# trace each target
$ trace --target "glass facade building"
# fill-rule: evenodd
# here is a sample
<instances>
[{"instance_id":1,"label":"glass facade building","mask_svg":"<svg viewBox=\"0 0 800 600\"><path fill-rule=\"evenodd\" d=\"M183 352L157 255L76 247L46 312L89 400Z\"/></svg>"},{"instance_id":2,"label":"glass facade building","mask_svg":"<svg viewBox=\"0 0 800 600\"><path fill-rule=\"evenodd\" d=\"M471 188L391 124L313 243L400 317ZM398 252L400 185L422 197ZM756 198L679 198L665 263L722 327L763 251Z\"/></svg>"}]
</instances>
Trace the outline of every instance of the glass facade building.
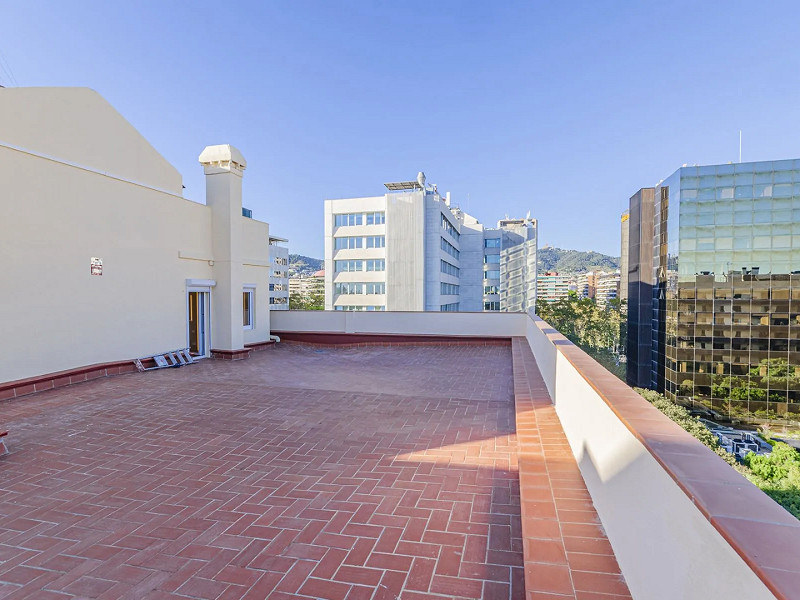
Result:
<instances>
[{"instance_id":1,"label":"glass facade building","mask_svg":"<svg viewBox=\"0 0 800 600\"><path fill-rule=\"evenodd\" d=\"M654 188L642 188L630 198L628 229L629 238L627 268L628 323L626 342L626 380L629 385L640 387L650 387L651 375L651 343L652 281L653 221Z\"/></svg>"},{"instance_id":2,"label":"glass facade building","mask_svg":"<svg viewBox=\"0 0 800 600\"><path fill-rule=\"evenodd\" d=\"M800 159L749 163L684 167L656 186L654 194L653 229L650 387L684 403L701 404L732 417L748 414L800 415ZM645 324L643 319L633 325L640 331Z\"/></svg>"}]
</instances>

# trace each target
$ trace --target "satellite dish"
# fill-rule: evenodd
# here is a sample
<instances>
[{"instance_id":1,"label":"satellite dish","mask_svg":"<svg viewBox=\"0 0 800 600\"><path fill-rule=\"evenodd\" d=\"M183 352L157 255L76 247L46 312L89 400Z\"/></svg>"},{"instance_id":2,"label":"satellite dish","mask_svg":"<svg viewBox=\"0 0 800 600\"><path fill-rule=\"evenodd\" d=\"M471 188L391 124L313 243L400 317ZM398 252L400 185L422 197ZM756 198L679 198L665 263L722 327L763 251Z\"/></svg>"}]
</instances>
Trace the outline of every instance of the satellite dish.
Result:
<instances>
[{"instance_id":1,"label":"satellite dish","mask_svg":"<svg viewBox=\"0 0 800 600\"><path fill-rule=\"evenodd\" d=\"M417 176L417 182L419 183L420 187L424 188L426 179L424 172L420 171Z\"/></svg>"}]
</instances>

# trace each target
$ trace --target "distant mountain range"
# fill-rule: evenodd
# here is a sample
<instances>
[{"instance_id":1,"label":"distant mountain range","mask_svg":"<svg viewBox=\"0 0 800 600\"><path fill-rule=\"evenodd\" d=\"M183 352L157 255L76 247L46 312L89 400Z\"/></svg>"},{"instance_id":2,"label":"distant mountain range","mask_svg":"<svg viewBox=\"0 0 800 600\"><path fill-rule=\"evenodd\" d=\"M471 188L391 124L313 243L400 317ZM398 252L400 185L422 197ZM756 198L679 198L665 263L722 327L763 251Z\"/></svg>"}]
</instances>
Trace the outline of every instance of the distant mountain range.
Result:
<instances>
[{"instance_id":1,"label":"distant mountain range","mask_svg":"<svg viewBox=\"0 0 800 600\"><path fill-rule=\"evenodd\" d=\"M289 254L288 260L290 267L297 271L306 273L309 272L313 273L324 268L324 262L322 259L318 259L297 254Z\"/></svg>"},{"instance_id":2,"label":"distant mountain range","mask_svg":"<svg viewBox=\"0 0 800 600\"><path fill-rule=\"evenodd\" d=\"M538 255L540 272L545 271L556 271L566 273L580 273L594 269L615 270L619 268L619 258L592 251L567 250L551 247L539 248ZM289 254L289 266L299 272L312 273L324 268L324 260L297 254Z\"/></svg>"},{"instance_id":3,"label":"distant mountain range","mask_svg":"<svg viewBox=\"0 0 800 600\"><path fill-rule=\"evenodd\" d=\"M538 250L538 263L539 271L556 271L562 273L581 273L596 269L605 270L615 270L619 269L620 262L619 258L592 251L567 250L551 247L545 247Z\"/></svg>"}]
</instances>

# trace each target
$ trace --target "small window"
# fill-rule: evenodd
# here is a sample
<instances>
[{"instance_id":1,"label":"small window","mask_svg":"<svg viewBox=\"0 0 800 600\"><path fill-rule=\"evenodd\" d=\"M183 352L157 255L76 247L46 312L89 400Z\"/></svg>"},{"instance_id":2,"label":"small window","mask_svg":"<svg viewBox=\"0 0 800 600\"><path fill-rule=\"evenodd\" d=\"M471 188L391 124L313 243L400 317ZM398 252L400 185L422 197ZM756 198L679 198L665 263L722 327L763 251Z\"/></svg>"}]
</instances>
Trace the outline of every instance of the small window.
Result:
<instances>
[{"instance_id":1,"label":"small window","mask_svg":"<svg viewBox=\"0 0 800 600\"><path fill-rule=\"evenodd\" d=\"M254 329L254 316L255 304L254 300L255 294L255 290L251 289L245 289L243 292L243 329Z\"/></svg>"}]
</instances>

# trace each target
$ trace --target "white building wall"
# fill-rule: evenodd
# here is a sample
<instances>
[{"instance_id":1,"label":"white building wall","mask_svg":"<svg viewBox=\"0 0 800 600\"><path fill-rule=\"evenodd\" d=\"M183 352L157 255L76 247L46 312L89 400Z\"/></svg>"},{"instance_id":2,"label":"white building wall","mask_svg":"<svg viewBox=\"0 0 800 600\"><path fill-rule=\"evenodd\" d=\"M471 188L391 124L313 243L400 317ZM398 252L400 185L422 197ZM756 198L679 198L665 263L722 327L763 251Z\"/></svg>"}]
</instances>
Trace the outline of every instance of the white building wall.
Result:
<instances>
[{"instance_id":1,"label":"white building wall","mask_svg":"<svg viewBox=\"0 0 800 600\"><path fill-rule=\"evenodd\" d=\"M461 223L461 232L460 245L461 249L460 260L461 267L460 276L460 311L479 312L484 310L483 301L484 283L483 279L484 263L484 227L478 221L463 212L464 217Z\"/></svg>"},{"instance_id":2,"label":"white building wall","mask_svg":"<svg viewBox=\"0 0 800 600\"><path fill-rule=\"evenodd\" d=\"M0 357L0 383L113 360L125 360L187 346L187 279L216 280L221 277L214 246L215 224L212 209L180 197L180 175L104 100L90 89L25 88L0 89L0 336L7 351ZM242 333L241 286L227 300L220 297L219 285L211 289L212 312L218 304L239 305L232 323L211 319L211 348L241 349L241 343L264 341L269 337L267 224L242 217L239 195L238 215L229 222L233 251L221 259L229 271L232 265L241 280L256 283L256 328ZM220 334L239 326L239 348L227 348L231 337ZM90 261L93 256L103 260L102 276L90 275ZM229 182L227 201L236 201L235 182Z\"/></svg>"},{"instance_id":3,"label":"white building wall","mask_svg":"<svg viewBox=\"0 0 800 600\"><path fill-rule=\"evenodd\" d=\"M500 292L501 310L511 312L525 312L535 309L537 293L538 257L538 224L536 220L527 219L519 223L502 224L500 269L501 273Z\"/></svg>"},{"instance_id":4,"label":"white building wall","mask_svg":"<svg viewBox=\"0 0 800 600\"><path fill-rule=\"evenodd\" d=\"M425 310L425 204L422 190L410 192L385 194L384 199L386 207L386 310L395 311L418 311Z\"/></svg>"},{"instance_id":5,"label":"white building wall","mask_svg":"<svg viewBox=\"0 0 800 600\"><path fill-rule=\"evenodd\" d=\"M432 311L441 311L443 305L459 305L460 311L460 277L448 274L442 272L441 260L444 260L460 269L461 265L460 246L460 223L444 200L438 193L428 191L425 196L426 215L425 220L425 279L426 283L425 298L425 310ZM458 286L459 294L442 294L442 283ZM457 250L458 256L454 256L441 248L443 239ZM455 236L445 229L442 222L443 217L454 227L456 232Z\"/></svg>"},{"instance_id":6,"label":"white building wall","mask_svg":"<svg viewBox=\"0 0 800 600\"><path fill-rule=\"evenodd\" d=\"M354 306L375 308L387 306L388 288L386 294L353 294L337 295L335 291L336 283L356 282L367 283L386 283L391 261L394 268L399 268L408 257L401 253L406 247L406 232L402 231L404 211L387 211L387 198L383 196L361 198L325 200L325 310L335 310L339 307ZM362 214L362 225L335 226L335 216L341 214ZM354 272L336 272L336 260L362 260L362 270ZM361 248L343 249L335 249L335 240L341 237L359 237L362 241ZM382 259L386 261L386 271L367 271L366 261L371 259ZM385 213L385 224L366 225L366 214L380 212ZM385 240L385 247L366 248L366 237L383 236ZM390 261L388 253L391 247L398 259ZM390 235L393 226L398 228L397 235ZM390 238L395 240L390 247Z\"/></svg>"}]
</instances>

